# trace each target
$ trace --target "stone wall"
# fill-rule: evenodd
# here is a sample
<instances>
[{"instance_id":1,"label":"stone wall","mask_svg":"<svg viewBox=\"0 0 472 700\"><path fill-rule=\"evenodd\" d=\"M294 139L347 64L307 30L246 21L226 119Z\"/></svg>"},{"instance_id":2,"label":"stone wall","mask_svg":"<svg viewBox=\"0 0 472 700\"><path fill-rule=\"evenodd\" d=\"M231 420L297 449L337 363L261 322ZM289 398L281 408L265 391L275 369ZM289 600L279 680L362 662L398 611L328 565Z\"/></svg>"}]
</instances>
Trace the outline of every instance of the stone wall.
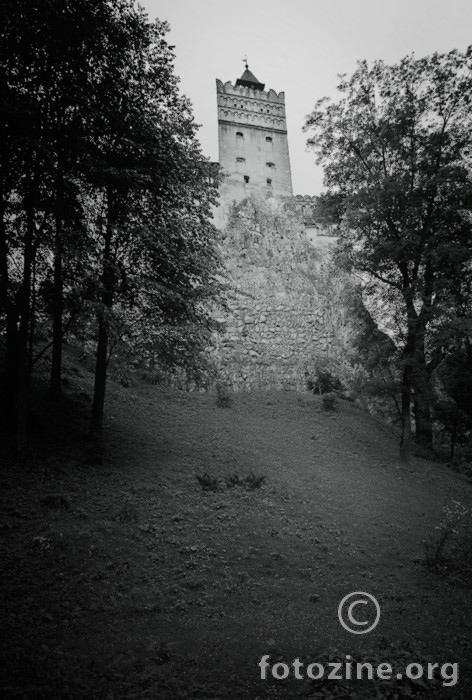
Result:
<instances>
[{"instance_id":1,"label":"stone wall","mask_svg":"<svg viewBox=\"0 0 472 700\"><path fill-rule=\"evenodd\" d=\"M349 300L354 292L349 278L336 271L330 261L329 245L320 250L310 244L300 221L292 211L284 211L283 205L274 201L253 199L236 209L224 235L224 251L229 287L227 311L219 316L218 320L224 332L217 337L214 355L220 377L235 390L274 388L306 389L307 375L314 375L316 366L327 364L338 377L349 371L353 354L352 339L356 332L357 320L352 316Z\"/></svg>"},{"instance_id":2,"label":"stone wall","mask_svg":"<svg viewBox=\"0 0 472 700\"><path fill-rule=\"evenodd\" d=\"M323 326L322 314L317 306L306 299L297 303L293 300L287 300L279 304L276 300L272 303L262 295L248 296L236 295L229 307L229 313L225 324L226 332L218 344L218 351L221 374L235 390L259 388L287 388L301 390L305 389L306 379L305 374L313 372L317 356L329 351L330 339Z\"/></svg>"}]
</instances>

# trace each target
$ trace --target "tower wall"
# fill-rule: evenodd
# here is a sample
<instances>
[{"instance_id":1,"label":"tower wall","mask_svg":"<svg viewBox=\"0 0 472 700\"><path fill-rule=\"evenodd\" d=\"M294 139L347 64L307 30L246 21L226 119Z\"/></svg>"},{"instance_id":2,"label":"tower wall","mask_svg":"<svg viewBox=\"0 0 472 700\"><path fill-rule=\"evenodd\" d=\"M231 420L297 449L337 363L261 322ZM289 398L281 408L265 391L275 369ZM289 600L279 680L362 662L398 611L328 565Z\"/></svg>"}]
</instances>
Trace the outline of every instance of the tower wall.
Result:
<instances>
[{"instance_id":1,"label":"tower wall","mask_svg":"<svg viewBox=\"0 0 472 700\"><path fill-rule=\"evenodd\" d=\"M221 199L220 210L217 215L217 222L221 225L224 221L228 206L234 201L238 202L245 198L253 191L264 192L269 196L281 197L292 196L292 185L287 133L285 106L285 96L283 92L277 94L274 90L264 91L243 86L233 85L229 81L224 84L217 79L218 130L219 144L219 162L226 177L221 187Z\"/></svg>"}]
</instances>

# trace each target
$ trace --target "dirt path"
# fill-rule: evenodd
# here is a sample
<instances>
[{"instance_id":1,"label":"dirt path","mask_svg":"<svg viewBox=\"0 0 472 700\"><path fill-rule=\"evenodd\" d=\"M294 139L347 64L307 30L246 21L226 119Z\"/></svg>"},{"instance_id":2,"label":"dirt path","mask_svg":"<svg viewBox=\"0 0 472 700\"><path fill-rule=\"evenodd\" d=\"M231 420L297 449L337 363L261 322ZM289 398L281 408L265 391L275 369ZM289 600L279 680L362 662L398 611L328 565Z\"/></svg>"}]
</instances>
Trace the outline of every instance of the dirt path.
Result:
<instances>
[{"instance_id":1,"label":"dirt path","mask_svg":"<svg viewBox=\"0 0 472 700\"><path fill-rule=\"evenodd\" d=\"M230 409L217 409L214 397L155 388L125 389L112 385L109 397L106 462L100 466L83 464L76 456L25 467L21 488L8 481L3 504L15 503L16 515L7 514L3 553L13 575L16 592L3 619L13 644L4 652L10 690L19 688L18 653L29 655L33 678L52 686L45 668L56 667L57 687L34 697L174 698L259 697L358 697L354 691L310 688L303 681L271 683L259 680L258 662L264 653L289 663L296 657L318 659L334 647L342 655L375 653L377 662L388 661L390 652L407 649L409 661L461 662L461 683L443 691L443 697L470 698L471 590L449 585L419 563L424 554L423 540L433 534L446 496L470 502L470 486L443 466L417 459L408 469L398 464L395 439L389 430L346 401L334 415L321 411L317 397L282 393L236 396ZM380 623L369 635L353 635L342 629L337 616L338 603L347 593L359 590L374 594L381 607ZM262 489L227 488L225 482L232 473L244 478L251 473L267 477ZM218 481L219 491L203 491L195 476L206 474ZM70 508L45 507L44 498L60 493ZM57 650L67 662L57 675ZM433 685L429 689L413 688L433 698ZM11 647L17 649L17 662L12 661ZM364 687L359 697L371 697Z\"/></svg>"}]
</instances>

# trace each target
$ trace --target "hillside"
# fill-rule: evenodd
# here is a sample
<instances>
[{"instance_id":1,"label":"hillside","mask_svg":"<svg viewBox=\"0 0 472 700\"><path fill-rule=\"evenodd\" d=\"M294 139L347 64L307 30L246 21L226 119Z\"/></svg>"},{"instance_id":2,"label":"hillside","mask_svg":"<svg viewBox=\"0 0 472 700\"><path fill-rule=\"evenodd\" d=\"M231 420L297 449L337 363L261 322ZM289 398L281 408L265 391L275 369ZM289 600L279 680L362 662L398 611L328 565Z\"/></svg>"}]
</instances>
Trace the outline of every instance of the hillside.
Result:
<instances>
[{"instance_id":1,"label":"hillside","mask_svg":"<svg viewBox=\"0 0 472 700\"><path fill-rule=\"evenodd\" d=\"M440 577L423 565L424 541L434 534L446 496L470 505L471 486L444 466L419 459L406 468L398 463L396 438L389 429L346 401L335 414L322 411L319 396L281 392L234 395L230 408L219 408L213 395L173 391L157 386L123 387L110 381L104 455L101 465L85 438L85 404L91 377L83 368L69 367L68 395L81 397L82 405L67 401L60 415L36 410L36 448L22 464L6 463L2 472L2 612L2 698L174 698L401 697L411 696L469 698L472 687L470 656L472 590ZM333 681L329 686L298 681L262 681L257 665L264 654L289 663L295 658L322 660L331 649L380 661L460 662L460 681L455 687L403 682L390 696L387 684L376 690L372 682L353 687ZM381 606L380 624L369 634L356 636L343 630L336 615L340 600L352 591L369 591ZM227 487L230 475L246 476L266 477L260 488ZM56 429L55 447L40 438L45 425ZM209 486L217 478L218 491L203 490L197 475Z\"/></svg>"}]
</instances>

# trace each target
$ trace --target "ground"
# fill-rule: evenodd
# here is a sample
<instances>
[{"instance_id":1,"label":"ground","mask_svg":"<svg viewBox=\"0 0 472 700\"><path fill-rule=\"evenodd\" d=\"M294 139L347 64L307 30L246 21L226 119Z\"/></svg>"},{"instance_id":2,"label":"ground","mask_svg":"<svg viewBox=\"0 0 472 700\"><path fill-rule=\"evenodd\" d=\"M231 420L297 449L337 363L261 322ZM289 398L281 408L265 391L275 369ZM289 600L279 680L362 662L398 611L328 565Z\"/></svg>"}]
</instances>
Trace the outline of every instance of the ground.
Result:
<instances>
[{"instance_id":1,"label":"ground","mask_svg":"<svg viewBox=\"0 0 472 700\"><path fill-rule=\"evenodd\" d=\"M181 392L157 386L109 384L103 454L86 439L86 411L91 378L85 370L73 366L66 377L66 397L59 413L42 405L34 411L33 449L20 461L6 460L1 474L2 654L1 698L92 698L117 699L341 697L345 698L422 697L471 698L470 642L472 638L471 589L424 566L424 541L435 535L445 499L471 503L471 484L441 464L415 458L409 466L399 464L396 433L351 403L340 400L338 412L324 412L319 396L286 392L234 395L228 408L218 407L215 395ZM357 683L261 680L258 663L265 653L274 661L328 662L328 655L391 663L401 668L412 662L460 663L459 683L443 688L441 680ZM357 590L375 595L381 610L380 623L371 633L356 636L342 629L337 612L342 597ZM232 474L243 480L250 474L266 477L260 488L227 483Z\"/></svg>"}]
</instances>

